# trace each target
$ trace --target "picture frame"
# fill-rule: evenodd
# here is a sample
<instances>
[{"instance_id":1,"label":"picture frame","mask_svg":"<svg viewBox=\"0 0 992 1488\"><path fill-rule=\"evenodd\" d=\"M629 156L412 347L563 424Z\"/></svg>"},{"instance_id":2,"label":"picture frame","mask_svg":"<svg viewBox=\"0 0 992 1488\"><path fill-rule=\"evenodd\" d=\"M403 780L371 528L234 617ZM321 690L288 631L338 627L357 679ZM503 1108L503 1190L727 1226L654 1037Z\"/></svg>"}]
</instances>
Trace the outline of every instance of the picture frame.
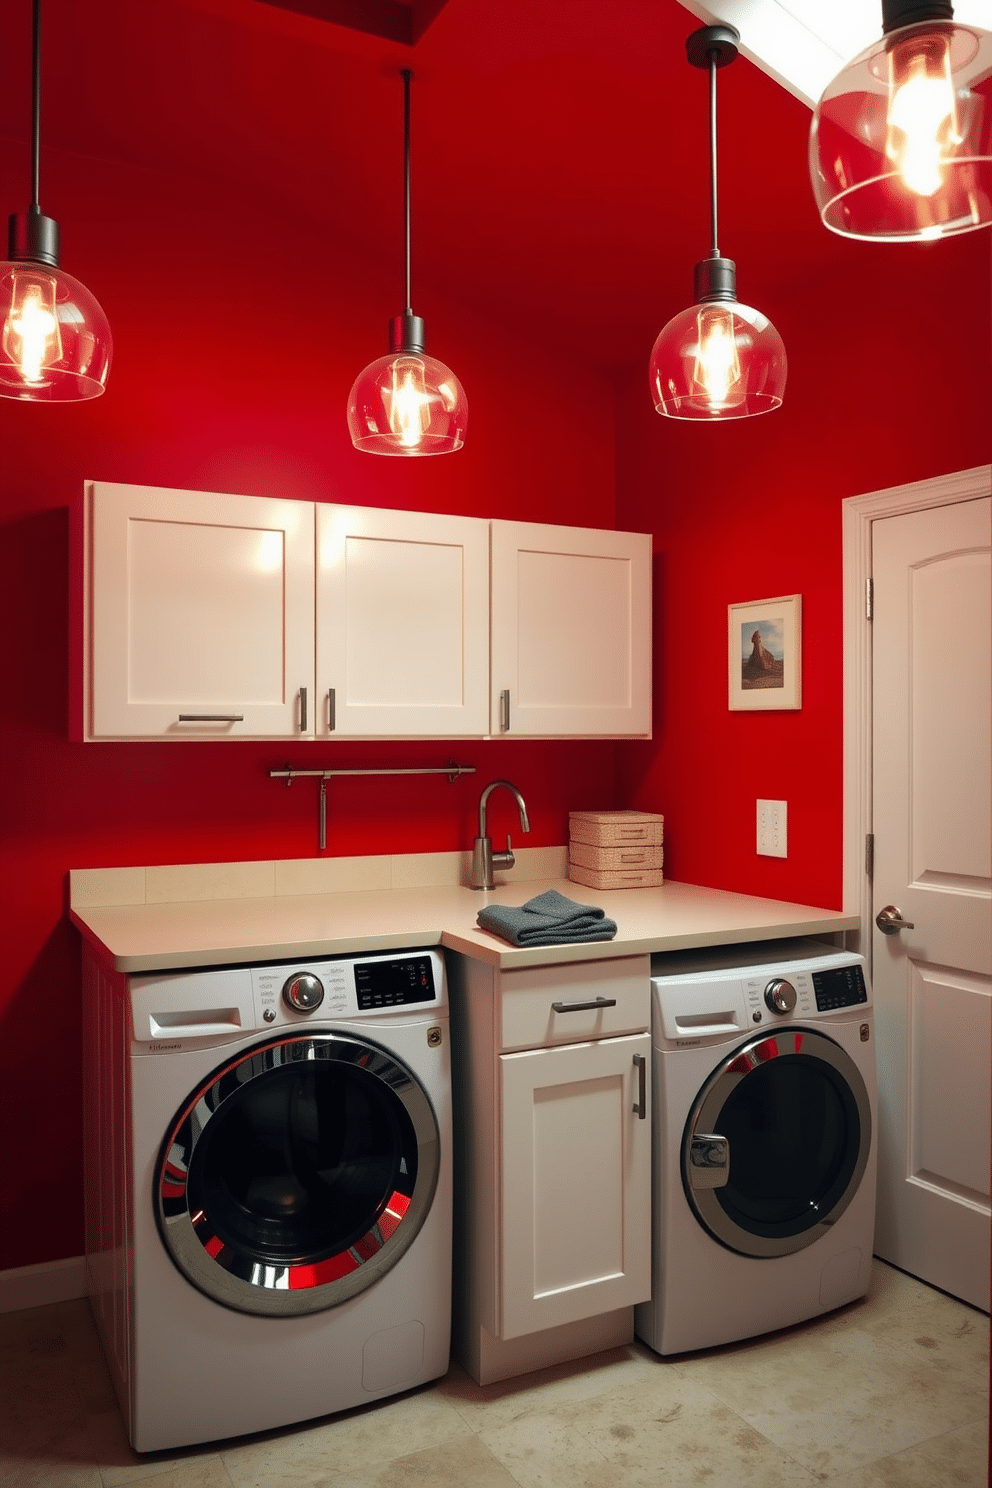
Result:
<instances>
[{"instance_id":1,"label":"picture frame","mask_svg":"<svg viewBox=\"0 0 992 1488\"><path fill-rule=\"evenodd\" d=\"M730 604L728 608L728 673L730 710L801 710L801 654L802 644L801 623L802 595L796 594L761 600Z\"/></svg>"}]
</instances>

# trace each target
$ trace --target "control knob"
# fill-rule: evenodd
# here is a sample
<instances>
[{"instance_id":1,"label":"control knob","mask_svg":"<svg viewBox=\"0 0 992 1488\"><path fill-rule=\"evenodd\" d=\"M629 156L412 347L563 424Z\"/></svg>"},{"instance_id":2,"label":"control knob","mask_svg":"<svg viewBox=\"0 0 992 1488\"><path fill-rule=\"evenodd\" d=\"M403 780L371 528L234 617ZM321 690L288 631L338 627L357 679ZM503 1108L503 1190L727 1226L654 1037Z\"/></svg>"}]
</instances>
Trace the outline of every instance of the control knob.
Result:
<instances>
[{"instance_id":1,"label":"control knob","mask_svg":"<svg viewBox=\"0 0 992 1488\"><path fill-rule=\"evenodd\" d=\"M764 994L765 1002L771 1011L781 1015L792 1011L795 1007L798 999L796 990L792 983L784 979L773 979L767 984Z\"/></svg>"},{"instance_id":2,"label":"control knob","mask_svg":"<svg viewBox=\"0 0 992 1488\"><path fill-rule=\"evenodd\" d=\"M320 1005L324 996L324 989L320 980L311 973L299 973L289 978L284 985L282 993L284 1001L291 1010L302 1013L310 1013Z\"/></svg>"}]
</instances>

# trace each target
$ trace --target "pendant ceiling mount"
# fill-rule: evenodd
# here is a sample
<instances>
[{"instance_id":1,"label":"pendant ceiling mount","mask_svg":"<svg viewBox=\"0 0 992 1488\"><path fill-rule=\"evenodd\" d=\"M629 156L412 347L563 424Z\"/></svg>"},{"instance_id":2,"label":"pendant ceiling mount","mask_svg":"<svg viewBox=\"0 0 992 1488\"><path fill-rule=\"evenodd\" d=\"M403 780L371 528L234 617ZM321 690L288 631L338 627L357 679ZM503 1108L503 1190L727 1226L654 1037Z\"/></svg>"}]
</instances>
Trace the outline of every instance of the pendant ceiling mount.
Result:
<instances>
[{"instance_id":1,"label":"pendant ceiling mount","mask_svg":"<svg viewBox=\"0 0 992 1488\"><path fill-rule=\"evenodd\" d=\"M353 446L366 453L409 457L449 453L459 450L464 443L468 413L466 396L456 376L447 366L426 354L425 320L413 313L411 306L411 173L410 87L413 73L406 68L401 72L404 88L404 223L405 245L405 310L389 321L389 354L368 365L354 382L349 397L347 420Z\"/></svg>"},{"instance_id":2,"label":"pendant ceiling mount","mask_svg":"<svg viewBox=\"0 0 992 1488\"><path fill-rule=\"evenodd\" d=\"M711 251L709 257L696 264L694 274L695 305L670 320L655 341L648 370L653 404L660 414L674 418L713 421L738 419L772 411L782 404L787 373L787 357L780 335L765 315L737 301L735 262L721 254L718 243L716 71L732 63L738 55L740 36L734 27L722 25L698 29L685 41L689 64L709 72L710 96L710 147Z\"/></svg>"},{"instance_id":3,"label":"pendant ceiling mount","mask_svg":"<svg viewBox=\"0 0 992 1488\"><path fill-rule=\"evenodd\" d=\"M992 33L955 22L949 0L882 0L882 36L843 69L822 94L812 119L808 160L814 194L824 226L841 236L874 241L924 241L976 230L992 223Z\"/></svg>"},{"instance_id":4,"label":"pendant ceiling mount","mask_svg":"<svg viewBox=\"0 0 992 1488\"><path fill-rule=\"evenodd\" d=\"M104 392L112 356L112 337L105 313L87 288L60 268L60 224L40 211L40 74L41 28L40 0L32 0L33 40L32 149L33 200L28 210L9 217L8 258L0 267L0 397L37 402L64 402L90 399Z\"/></svg>"}]
</instances>

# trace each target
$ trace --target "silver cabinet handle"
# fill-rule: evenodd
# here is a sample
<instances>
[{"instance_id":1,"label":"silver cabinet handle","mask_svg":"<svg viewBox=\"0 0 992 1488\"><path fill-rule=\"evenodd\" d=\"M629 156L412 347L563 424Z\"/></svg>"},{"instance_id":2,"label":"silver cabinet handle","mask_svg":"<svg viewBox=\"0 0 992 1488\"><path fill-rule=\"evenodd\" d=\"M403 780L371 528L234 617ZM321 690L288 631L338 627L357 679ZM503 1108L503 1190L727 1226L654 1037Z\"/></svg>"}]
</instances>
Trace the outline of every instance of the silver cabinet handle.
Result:
<instances>
[{"instance_id":1,"label":"silver cabinet handle","mask_svg":"<svg viewBox=\"0 0 992 1488\"><path fill-rule=\"evenodd\" d=\"M613 998L599 997L590 1001L568 1003L560 1001L553 1002L551 1006L556 1013L573 1012L599 1009L609 1007L616 1006L617 999Z\"/></svg>"},{"instance_id":2,"label":"silver cabinet handle","mask_svg":"<svg viewBox=\"0 0 992 1488\"><path fill-rule=\"evenodd\" d=\"M327 694L327 724L329 733L335 731L336 727L336 689L330 688Z\"/></svg>"},{"instance_id":3,"label":"silver cabinet handle","mask_svg":"<svg viewBox=\"0 0 992 1488\"><path fill-rule=\"evenodd\" d=\"M230 715L210 714L200 715L180 714L177 720L181 722L222 722L227 723L244 721L244 715Z\"/></svg>"},{"instance_id":4,"label":"silver cabinet handle","mask_svg":"<svg viewBox=\"0 0 992 1488\"><path fill-rule=\"evenodd\" d=\"M509 689L505 689L500 692L500 729L504 732L508 732L510 727L510 694Z\"/></svg>"},{"instance_id":5,"label":"silver cabinet handle","mask_svg":"<svg viewBox=\"0 0 992 1488\"><path fill-rule=\"evenodd\" d=\"M633 1105L632 1110L637 1117L642 1120L646 1119L646 1057L642 1054L634 1054L633 1062L638 1072L638 1096Z\"/></svg>"},{"instance_id":6,"label":"silver cabinet handle","mask_svg":"<svg viewBox=\"0 0 992 1488\"><path fill-rule=\"evenodd\" d=\"M915 928L915 924L902 918L900 910L892 905L888 905L877 914L875 922L880 931L887 935L894 935L904 928Z\"/></svg>"},{"instance_id":7,"label":"silver cabinet handle","mask_svg":"<svg viewBox=\"0 0 992 1488\"><path fill-rule=\"evenodd\" d=\"M299 690L300 704L300 715L299 730L302 734L307 728L307 688L302 686Z\"/></svg>"}]
</instances>

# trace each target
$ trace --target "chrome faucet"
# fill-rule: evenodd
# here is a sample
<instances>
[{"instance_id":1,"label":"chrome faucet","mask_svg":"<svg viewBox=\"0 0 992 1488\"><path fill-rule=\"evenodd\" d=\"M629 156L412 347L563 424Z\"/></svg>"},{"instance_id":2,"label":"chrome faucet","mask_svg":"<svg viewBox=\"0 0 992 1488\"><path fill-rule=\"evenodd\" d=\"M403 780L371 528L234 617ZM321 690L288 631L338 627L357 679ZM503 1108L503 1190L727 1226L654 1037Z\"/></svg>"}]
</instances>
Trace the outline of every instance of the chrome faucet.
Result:
<instances>
[{"instance_id":1,"label":"chrome faucet","mask_svg":"<svg viewBox=\"0 0 992 1488\"><path fill-rule=\"evenodd\" d=\"M479 832L474 842L471 875L471 887L475 889L490 889L494 887L493 868L513 868L515 861L508 832L505 852L493 852L491 840L487 834L486 809L489 796L498 786L507 789L517 800L522 831L529 832L530 828L526 805L519 789L507 780L497 779L486 786L482 792L479 804Z\"/></svg>"}]
</instances>

